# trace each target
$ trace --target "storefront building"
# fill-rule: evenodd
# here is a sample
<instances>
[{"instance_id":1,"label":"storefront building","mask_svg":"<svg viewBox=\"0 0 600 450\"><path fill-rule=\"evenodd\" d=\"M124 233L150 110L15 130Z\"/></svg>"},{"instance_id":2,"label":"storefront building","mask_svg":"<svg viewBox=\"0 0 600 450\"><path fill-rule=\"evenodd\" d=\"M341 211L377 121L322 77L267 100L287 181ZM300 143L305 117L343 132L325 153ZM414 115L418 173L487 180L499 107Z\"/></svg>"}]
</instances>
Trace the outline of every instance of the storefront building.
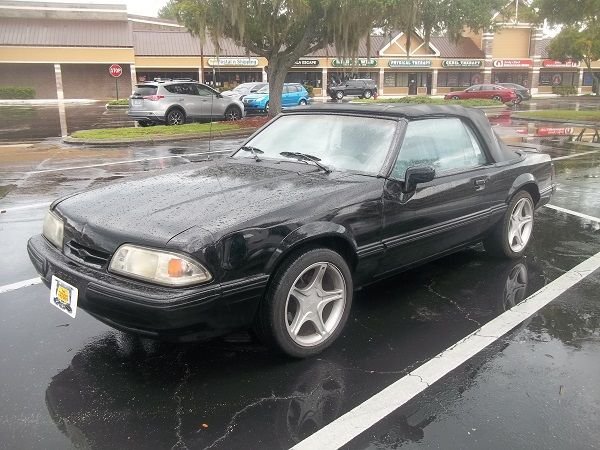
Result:
<instances>
[{"instance_id":1,"label":"storefront building","mask_svg":"<svg viewBox=\"0 0 600 450\"><path fill-rule=\"evenodd\" d=\"M119 87L121 97L129 94L132 85L157 78L186 78L206 83L218 89L230 89L241 83L267 80L268 61L235 44L232 40L221 38L217 47L209 35L201 41L176 22L127 14L126 5L96 5L56 3L45 3L42 12L24 2L0 1L0 86L34 87L37 98L82 98L99 99L114 98ZM456 42L446 37L433 36L428 42L415 30L410 37L410 49L406 34L370 36L370 46L364 39L353 58L343 57L333 45L298 59L288 73L286 81L311 85L314 96L325 96L328 83L339 83L351 78L370 78L378 85L378 95L440 95L481 83L511 82L528 87L532 93L551 93L554 87L573 86L580 93L592 92L593 73L576 61L561 62L550 59L546 51L549 41L535 25L519 21L517 7L514 13L505 18L498 15L494 18L501 26L497 32L467 33ZM117 63L122 69L122 75L116 80L109 73L108 67ZM600 73L600 60L593 64L593 71Z\"/></svg>"}]
</instances>

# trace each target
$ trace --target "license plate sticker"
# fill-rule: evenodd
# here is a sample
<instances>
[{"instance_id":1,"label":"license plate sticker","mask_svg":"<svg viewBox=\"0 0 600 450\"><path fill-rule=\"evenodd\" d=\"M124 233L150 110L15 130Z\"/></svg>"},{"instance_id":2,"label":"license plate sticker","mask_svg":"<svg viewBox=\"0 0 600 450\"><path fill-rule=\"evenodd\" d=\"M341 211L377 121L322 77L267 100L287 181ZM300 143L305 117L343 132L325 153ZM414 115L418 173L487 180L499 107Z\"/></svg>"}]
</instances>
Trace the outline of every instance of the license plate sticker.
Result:
<instances>
[{"instance_id":1,"label":"license plate sticker","mask_svg":"<svg viewBox=\"0 0 600 450\"><path fill-rule=\"evenodd\" d=\"M75 287L53 275L51 280L50 299L50 303L58 308L73 318L76 317L78 294L78 289Z\"/></svg>"}]
</instances>

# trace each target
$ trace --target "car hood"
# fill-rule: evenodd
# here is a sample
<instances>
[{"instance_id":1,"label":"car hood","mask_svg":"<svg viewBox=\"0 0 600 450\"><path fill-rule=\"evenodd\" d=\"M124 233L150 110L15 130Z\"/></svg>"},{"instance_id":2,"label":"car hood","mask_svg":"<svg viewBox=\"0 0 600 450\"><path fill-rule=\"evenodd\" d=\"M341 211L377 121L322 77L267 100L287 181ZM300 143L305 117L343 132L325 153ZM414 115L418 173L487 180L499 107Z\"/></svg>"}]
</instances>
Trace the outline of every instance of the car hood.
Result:
<instances>
[{"instance_id":1,"label":"car hood","mask_svg":"<svg viewBox=\"0 0 600 450\"><path fill-rule=\"evenodd\" d=\"M268 216L268 222L292 220L327 202L318 199L331 198L332 194L358 182L366 177L337 172L327 175L313 166L291 162L254 161L229 159L225 161L195 163L165 170L153 175L137 176L70 196L56 202L53 207L65 220L65 240L68 236L78 237L82 244L91 245L111 252L124 242L163 247L176 236L193 227L197 227L196 240L199 234L206 244L226 234L257 223L263 224L261 217ZM309 209L302 211L302 205Z\"/></svg>"}]
</instances>

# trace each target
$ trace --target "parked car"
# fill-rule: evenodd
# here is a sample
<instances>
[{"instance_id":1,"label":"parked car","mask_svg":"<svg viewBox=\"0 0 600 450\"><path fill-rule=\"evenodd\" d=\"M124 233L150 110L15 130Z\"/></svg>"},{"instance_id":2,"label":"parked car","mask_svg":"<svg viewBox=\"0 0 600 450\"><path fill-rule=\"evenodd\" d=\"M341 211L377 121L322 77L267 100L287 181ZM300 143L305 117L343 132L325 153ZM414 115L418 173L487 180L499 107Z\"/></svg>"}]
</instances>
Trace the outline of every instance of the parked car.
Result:
<instances>
[{"instance_id":1,"label":"parked car","mask_svg":"<svg viewBox=\"0 0 600 450\"><path fill-rule=\"evenodd\" d=\"M242 101L245 96L251 93L255 93L264 87L268 85L268 83L262 82L252 82L250 83L246 83L240 84L231 90L221 92L222 95L226 97L236 98L238 100Z\"/></svg>"},{"instance_id":2,"label":"parked car","mask_svg":"<svg viewBox=\"0 0 600 450\"><path fill-rule=\"evenodd\" d=\"M309 95L304 86L299 83L284 83L282 95L282 107L288 107L300 105L307 105L309 101ZM243 98L243 102L245 107L248 112L267 112L269 109L269 86L266 85L254 94L249 94Z\"/></svg>"},{"instance_id":3,"label":"parked car","mask_svg":"<svg viewBox=\"0 0 600 450\"><path fill-rule=\"evenodd\" d=\"M129 100L128 116L138 121L141 126L146 126L154 124L180 125L190 121L206 119L213 120L217 119L230 120L237 120L242 118L245 114L243 103L234 98L224 96L210 87L192 80L161 80L137 84Z\"/></svg>"},{"instance_id":4,"label":"parked car","mask_svg":"<svg viewBox=\"0 0 600 450\"><path fill-rule=\"evenodd\" d=\"M494 84L477 84L479 85L474 85L462 91L454 91L449 93L444 96L444 99L460 100L469 99L492 99L506 103L515 102L518 97L514 91L515 90L510 89Z\"/></svg>"},{"instance_id":5,"label":"parked car","mask_svg":"<svg viewBox=\"0 0 600 450\"><path fill-rule=\"evenodd\" d=\"M370 79L352 79L337 85L332 84L328 86L327 91L328 95L333 99L341 100L344 96L356 96L360 98L364 98L368 99L377 95L377 86L374 80Z\"/></svg>"},{"instance_id":6,"label":"parked car","mask_svg":"<svg viewBox=\"0 0 600 450\"><path fill-rule=\"evenodd\" d=\"M534 230L534 209L548 203L555 188L553 166L549 156L530 149L507 147L498 140L483 112L458 106L322 105L293 109L275 118L226 158L179 166L101 186L53 201L44 221L43 234L32 237L27 244L30 259L55 298L57 285L62 303L71 307L73 318L79 308L111 326L124 331L166 340L187 340L223 334L235 328L253 327L262 340L288 355L301 358L321 352L340 335L350 311L354 289L482 241L489 253L516 259L524 254Z\"/></svg>"},{"instance_id":7,"label":"parked car","mask_svg":"<svg viewBox=\"0 0 600 450\"><path fill-rule=\"evenodd\" d=\"M514 90L518 97L515 102L517 104L524 100L530 100L531 98L530 90L527 88L521 85L513 83L498 83L498 85L506 88Z\"/></svg>"}]
</instances>

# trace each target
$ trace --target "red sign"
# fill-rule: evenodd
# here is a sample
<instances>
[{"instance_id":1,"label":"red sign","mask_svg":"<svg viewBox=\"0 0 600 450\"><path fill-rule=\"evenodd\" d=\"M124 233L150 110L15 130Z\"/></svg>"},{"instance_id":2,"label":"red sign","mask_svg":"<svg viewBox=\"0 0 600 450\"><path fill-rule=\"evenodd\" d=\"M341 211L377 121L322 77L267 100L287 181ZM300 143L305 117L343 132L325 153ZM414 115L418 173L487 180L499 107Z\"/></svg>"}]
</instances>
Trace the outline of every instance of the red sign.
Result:
<instances>
[{"instance_id":1,"label":"red sign","mask_svg":"<svg viewBox=\"0 0 600 450\"><path fill-rule=\"evenodd\" d=\"M121 66L117 64L114 64L109 67L109 72L111 76L117 78L121 76L123 71Z\"/></svg>"},{"instance_id":2,"label":"red sign","mask_svg":"<svg viewBox=\"0 0 600 450\"><path fill-rule=\"evenodd\" d=\"M561 61L548 59L544 59L542 63L543 67L560 68L573 67L573 68L581 66L579 61L566 60L568 61Z\"/></svg>"},{"instance_id":3,"label":"red sign","mask_svg":"<svg viewBox=\"0 0 600 450\"><path fill-rule=\"evenodd\" d=\"M544 127L537 129L537 136L563 136L572 135L574 131L573 128L568 128L570 127L564 128Z\"/></svg>"},{"instance_id":4,"label":"red sign","mask_svg":"<svg viewBox=\"0 0 600 450\"><path fill-rule=\"evenodd\" d=\"M533 61L530 59L497 59L493 61L493 67L498 68L528 68L533 65Z\"/></svg>"}]
</instances>

